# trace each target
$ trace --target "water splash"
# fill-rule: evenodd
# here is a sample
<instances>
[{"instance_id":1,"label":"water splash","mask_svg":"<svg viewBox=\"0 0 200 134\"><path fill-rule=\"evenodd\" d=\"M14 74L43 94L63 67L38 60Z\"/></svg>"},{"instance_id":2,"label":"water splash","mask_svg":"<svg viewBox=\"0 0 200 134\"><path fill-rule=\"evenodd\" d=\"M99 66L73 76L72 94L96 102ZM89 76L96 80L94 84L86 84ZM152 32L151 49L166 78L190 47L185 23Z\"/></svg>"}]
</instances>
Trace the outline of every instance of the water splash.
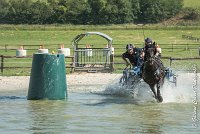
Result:
<instances>
[{"instance_id":1,"label":"water splash","mask_svg":"<svg viewBox=\"0 0 200 134\"><path fill-rule=\"evenodd\" d=\"M192 103L194 95L193 86L195 74L193 73L179 73L177 79L177 86L174 85L174 84L167 82L165 82L162 92L164 100L164 103L168 103L172 102L179 103ZM197 85L197 89L200 89L199 85ZM197 91L198 96L200 95L199 91L198 93ZM198 99L199 101L199 98Z\"/></svg>"},{"instance_id":2,"label":"water splash","mask_svg":"<svg viewBox=\"0 0 200 134\"><path fill-rule=\"evenodd\" d=\"M163 97L163 103L192 103L194 96L194 92L192 88L194 79L193 79L195 74L189 73L182 73L178 74L177 82L177 86L176 87L174 83L167 81L166 80L161 90L161 93ZM119 78L112 83L106 87L104 91L98 92L99 94L115 96L123 97L127 97L138 101L142 101L146 102L150 101L150 102L154 101L155 103L155 100L151 91L148 85L144 82L142 82L134 88L130 88L123 86L119 84ZM199 84L197 88L198 89L200 89ZM198 97L200 95L199 91L198 93Z\"/></svg>"}]
</instances>

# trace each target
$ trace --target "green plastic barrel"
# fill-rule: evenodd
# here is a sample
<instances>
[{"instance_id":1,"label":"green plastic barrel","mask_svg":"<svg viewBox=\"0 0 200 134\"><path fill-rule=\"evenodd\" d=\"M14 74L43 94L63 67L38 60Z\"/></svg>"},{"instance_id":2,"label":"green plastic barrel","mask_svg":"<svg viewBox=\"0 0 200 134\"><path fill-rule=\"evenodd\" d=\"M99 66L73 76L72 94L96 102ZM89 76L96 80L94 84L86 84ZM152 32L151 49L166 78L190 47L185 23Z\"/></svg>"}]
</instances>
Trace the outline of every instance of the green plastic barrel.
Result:
<instances>
[{"instance_id":1,"label":"green plastic barrel","mask_svg":"<svg viewBox=\"0 0 200 134\"><path fill-rule=\"evenodd\" d=\"M48 99L53 100L57 100L66 99L67 95L67 94L66 73L64 55L62 54L56 54L58 55L52 54L45 54L37 53L33 55L32 67L30 79L27 99L30 100Z\"/></svg>"}]
</instances>

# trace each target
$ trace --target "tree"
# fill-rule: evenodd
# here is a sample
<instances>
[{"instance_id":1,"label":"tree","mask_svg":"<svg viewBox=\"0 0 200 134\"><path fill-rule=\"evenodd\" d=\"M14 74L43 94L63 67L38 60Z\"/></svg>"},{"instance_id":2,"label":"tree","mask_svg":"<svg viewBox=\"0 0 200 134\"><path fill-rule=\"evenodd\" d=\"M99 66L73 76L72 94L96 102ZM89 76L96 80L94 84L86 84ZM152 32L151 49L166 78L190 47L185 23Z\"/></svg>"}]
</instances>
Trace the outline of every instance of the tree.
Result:
<instances>
[{"instance_id":1,"label":"tree","mask_svg":"<svg viewBox=\"0 0 200 134\"><path fill-rule=\"evenodd\" d=\"M133 17L132 15L133 21L134 23L138 18L140 11L140 2L139 4L140 0L131 0L131 4L132 8L131 10Z\"/></svg>"},{"instance_id":2,"label":"tree","mask_svg":"<svg viewBox=\"0 0 200 134\"><path fill-rule=\"evenodd\" d=\"M49 22L47 23L65 23L66 21L65 15L67 11L66 0L48 0L48 5L50 12L50 16L47 21Z\"/></svg>"},{"instance_id":3,"label":"tree","mask_svg":"<svg viewBox=\"0 0 200 134\"><path fill-rule=\"evenodd\" d=\"M103 19L101 22L105 24L120 24L133 22L133 15L132 8L132 4L130 0L108 0L107 3L103 9L101 13L103 14L101 15Z\"/></svg>"},{"instance_id":4,"label":"tree","mask_svg":"<svg viewBox=\"0 0 200 134\"><path fill-rule=\"evenodd\" d=\"M31 21L29 21L29 23L34 24L44 24L49 23L49 17L51 17L51 11L49 7L48 5L47 7L47 3L42 2L38 1L36 2L34 2L31 6L29 10L30 13L32 17L31 16Z\"/></svg>"},{"instance_id":5,"label":"tree","mask_svg":"<svg viewBox=\"0 0 200 134\"><path fill-rule=\"evenodd\" d=\"M132 8L132 4L130 0L115 0L117 1L118 13L117 15L118 19L118 23L122 24L125 23L129 23L133 22L133 15Z\"/></svg>"},{"instance_id":6,"label":"tree","mask_svg":"<svg viewBox=\"0 0 200 134\"><path fill-rule=\"evenodd\" d=\"M0 23L7 23L7 21L6 17L8 13L9 9L9 3L5 0L1 0L0 3Z\"/></svg>"},{"instance_id":7,"label":"tree","mask_svg":"<svg viewBox=\"0 0 200 134\"><path fill-rule=\"evenodd\" d=\"M90 8L90 12L88 12L90 17L89 18L90 23L93 24L100 24L104 23L103 14L103 10L104 10L107 3L107 0L88 0L88 3Z\"/></svg>"},{"instance_id":8,"label":"tree","mask_svg":"<svg viewBox=\"0 0 200 134\"><path fill-rule=\"evenodd\" d=\"M175 0L177 1L171 0L140 0L140 13L138 18L139 22L148 23L156 23L168 18L172 17L173 16L181 10L183 5L183 0Z\"/></svg>"},{"instance_id":9,"label":"tree","mask_svg":"<svg viewBox=\"0 0 200 134\"><path fill-rule=\"evenodd\" d=\"M7 23L15 24L28 23L28 22L30 18L29 18L30 16L28 14L28 10L32 2L30 1L32 0L16 0L14 1L8 1L7 12L5 16L4 17L4 21L5 19Z\"/></svg>"},{"instance_id":10,"label":"tree","mask_svg":"<svg viewBox=\"0 0 200 134\"><path fill-rule=\"evenodd\" d=\"M87 0L75 0L77 1L71 0L66 0L65 5L65 6L67 9L66 13L65 14L66 23L79 24L87 23L87 20L89 16L87 12L91 9L90 8L87 2Z\"/></svg>"}]
</instances>

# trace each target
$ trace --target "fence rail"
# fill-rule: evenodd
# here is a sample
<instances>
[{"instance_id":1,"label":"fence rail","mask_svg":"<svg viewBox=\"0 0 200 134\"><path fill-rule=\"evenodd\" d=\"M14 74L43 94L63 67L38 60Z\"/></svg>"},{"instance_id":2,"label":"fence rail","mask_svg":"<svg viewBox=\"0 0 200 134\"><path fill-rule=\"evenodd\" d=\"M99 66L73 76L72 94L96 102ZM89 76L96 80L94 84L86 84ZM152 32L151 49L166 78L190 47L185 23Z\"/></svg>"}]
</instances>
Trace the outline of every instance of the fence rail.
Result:
<instances>
[{"instance_id":1,"label":"fence rail","mask_svg":"<svg viewBox=\"0 0 200 134\"><path fill-rule=\"evenodd\" d=\"M200 44L199 43L191 44L183 44L172 43L168 44L158 44L160 45L162 49L169 50L171 50L172 51L177 49L182 50L199 49ZM43 45L10 45L6 44L4 45L0 45L0 50L5 50L3 51L8 52L8 50L16 50L20 47L22 47L27 50L36 50L41 46ZM53 49L61 47L60 46L60 44L45 44L46 48L50 48L49 49L53 48ZM124 45L126 44L113 44L113 46L116 50L119 49L125 49ZM193 38L190 39L194 39L198 41L196 42L200 42L200 38L198 38L193 37ZM188 39L189 37L190 36L182 35L184 37ZM141 46L143 44L134 44L137 46ZM71 48L71 46L69 45L65 45L68 46ZM82 45L85 47L85 46L83 43Z\"/></svg>"},{"instance_id":2,"label":"fence rail","mask_svg":"<svg viewBox=\"0 0 200 134\"><path fill-rule=\"evenodd\" d=\"M194 37L191 35L182 35L182 38L194 41L199 42L200 42L200 38L196 37Z\"/></svg>"},{"instance_id":3,"label":"fence rail","mask_svg":"<svg viewBox=\"0 0 200 134\"><path fill-rule=\"evenodd\" d=\"M4 66L6 65L4 64L9 62L5 62L5 59L17 59L15 58L20 59L20 58L23 59L32 59L32 56L20 57L12 56L8 56L0 55L1 60L0 61L0 69L2 74L4 70L5 69L20 68L31 68L31 66L22 66L24 67L20 66L10 66L12 67L8 66ZM74 68L73 63L74 57L72 56L66 56L65 58L71 59L71 63L70 61L67 65L66 63L66 68L71 68L71 71L72 73ZM13 63L15 62L11 62L9 63ZM16 63L18 63L17 61Z\"/></svg>"},{"instance_id":4,"label":"fence rail","mask_svg":"<svg viewBox=\"0 0 200 134\"><path fill-rule=\"evenodd\" d=\"M13 59L17 58L20 59L18 58L26 59L24 58L29 59L33 58L31 57L33 56L20 57L12 56L8 56L0 55L0 69L2 74L4 71L4 69L8 69L21 68L31 68L31 66L16 66L8 67L10 66L5 66L5 63L9 63L4 61L6 60L4 59ZM170 66L171 66L173 61L178 60L200 60L200 57L186 58L180 58L166 57L162 57L162 59L168 59L170 62ZM72 59L71 60L71 62L67 62L66 67L66 68L70 68L72 70L69 72L73 73L74 71L74 64L73 66L74 57L72 56L68 56L64 58ZM125 64L124 62L114 61L113 62L114 67L116 65ZM120 55L114 55L114 58L118 58L122 56ZM115 70L117 69L115 68L114 68ZM12 63L14 62L9 62Z\"/></svg>"}]
</instances>

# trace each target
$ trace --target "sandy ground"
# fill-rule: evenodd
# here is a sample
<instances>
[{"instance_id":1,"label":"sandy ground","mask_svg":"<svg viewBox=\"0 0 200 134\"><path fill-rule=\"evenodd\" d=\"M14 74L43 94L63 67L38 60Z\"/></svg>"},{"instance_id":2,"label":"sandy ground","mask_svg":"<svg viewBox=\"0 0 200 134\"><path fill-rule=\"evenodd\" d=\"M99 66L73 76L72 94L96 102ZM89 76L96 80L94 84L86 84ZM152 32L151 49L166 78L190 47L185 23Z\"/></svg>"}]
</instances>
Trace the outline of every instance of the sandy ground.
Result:
<instances>
[{"instance_id":1,"label":"sandy ground","mask_svg":"<svg viewBox=\"0 0 200 134\"><path fill-rule=\"evenodd\" d=\"M96 90L100 90L108 85L115 85L119 80L119 78L123 75L121 74L99 73L79 73L81 74L73 73L75 74L71 74L67 75L67 83L68 87L67 90L71 92L77 92L75 91L82 92L86 92ZM30 77L28 76L10 76L8 77L4 76L0 76L0 91L4 91L21 90L26 90L28 91ZM196 79L194 73L180 73L182 74L178 74L177 80L177 84L180 89L190 88L191 92L193 89L193 85L197 85L197 89L200 89L199 78L200 78L200 74L199 72ZM96 86L96 88L93 87Z\"/></svg>"},{"instance_id":2,"label":"sandy ground","mask_svg":"<svg viewBox=\"0 0 200 134\"><path fill-rule=\"evenodd\" d=\"M121 74L100 73L87 73L75 74L76 73L67 75L67 85L71 86L88 85L105 85L113 82L120 78L123 75ZM30 77L28 76L8 76L10 77L4 76L0 76L0 91L5 90L28 90L29 83Z\"/></svg>"}]
</instances>

